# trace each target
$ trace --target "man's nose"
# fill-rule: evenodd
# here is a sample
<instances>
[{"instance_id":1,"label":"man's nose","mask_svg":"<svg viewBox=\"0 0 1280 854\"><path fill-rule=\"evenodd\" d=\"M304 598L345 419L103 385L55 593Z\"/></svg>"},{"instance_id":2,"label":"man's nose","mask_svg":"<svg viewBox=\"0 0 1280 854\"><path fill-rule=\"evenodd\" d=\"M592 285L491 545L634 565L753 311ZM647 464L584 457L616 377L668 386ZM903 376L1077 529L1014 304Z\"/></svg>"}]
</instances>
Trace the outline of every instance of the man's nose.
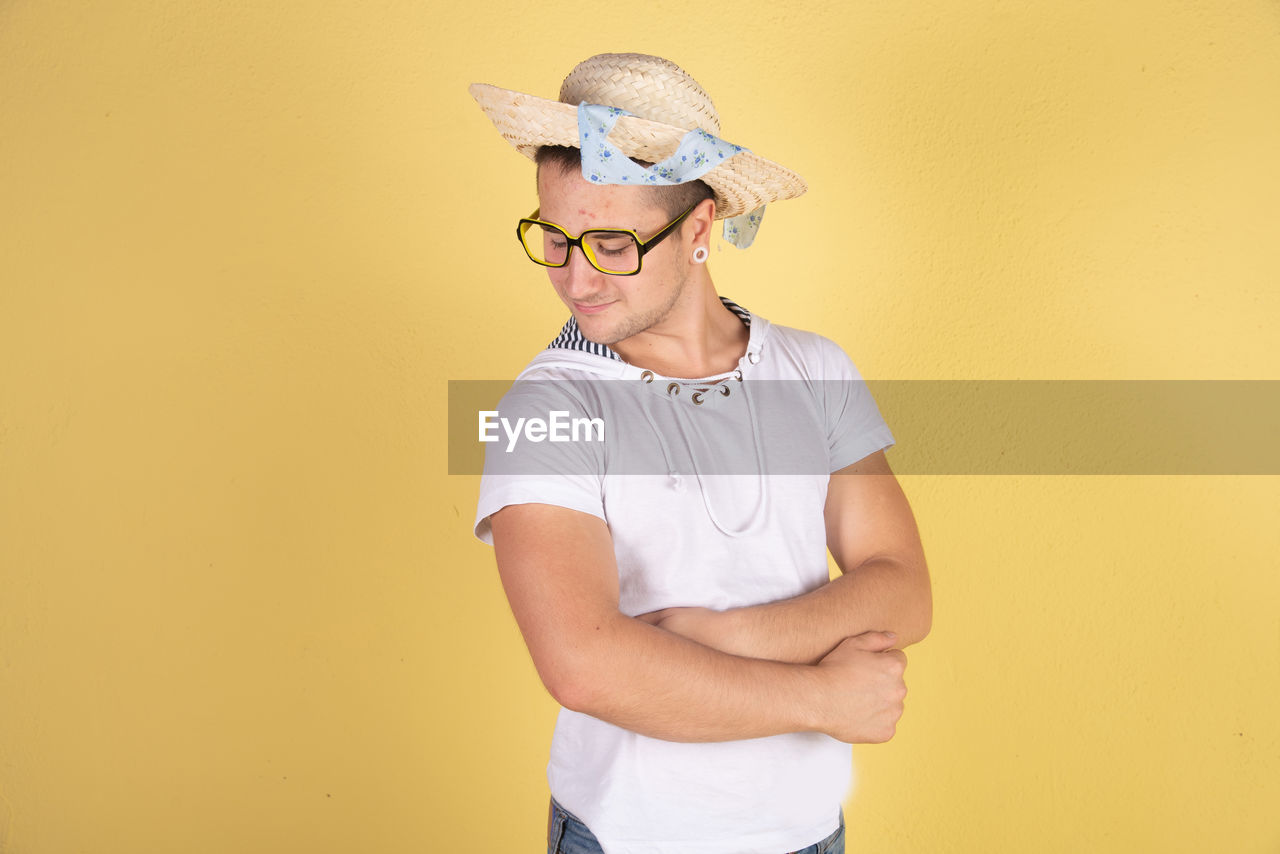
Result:
<instances>
[{"instance_id":1,"label":"man's nose","mask_svg":"<svg viewBox=\"0 0 1280 854\"><path fill-rule=\"evenodd\" d=\"M571 251L566 265L562 270L564 277L564 285L566 293L571 296L580 296L588 294L597 289L604 274L594 268L587 259L581 246L575 246Z\"/></svg>"}]
</instances>

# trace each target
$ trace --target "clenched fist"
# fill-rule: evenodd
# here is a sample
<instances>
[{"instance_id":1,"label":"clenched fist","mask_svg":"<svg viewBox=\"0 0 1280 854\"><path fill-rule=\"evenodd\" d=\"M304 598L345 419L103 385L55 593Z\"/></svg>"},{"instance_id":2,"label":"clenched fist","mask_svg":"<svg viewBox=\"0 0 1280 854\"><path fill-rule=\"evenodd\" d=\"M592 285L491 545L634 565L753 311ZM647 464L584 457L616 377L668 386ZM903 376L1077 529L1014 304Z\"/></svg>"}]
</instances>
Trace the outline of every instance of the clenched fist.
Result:
<instances>
[{"instance_id":1,"label":"clenched fist","mask_svg":"<svg viewBox=\"0 0 1280 854\"><path fill-rule=\"evenodd\" d=\"M818 674L824 681L826 704L820 711L819 729L846 743L883 743L892 738L903 711L906 688L903 676L906 664L905 652L892 648L897 638L891 633L869 632L844 640L820 661L817 667Z\"/></svg>"}]
</instances>

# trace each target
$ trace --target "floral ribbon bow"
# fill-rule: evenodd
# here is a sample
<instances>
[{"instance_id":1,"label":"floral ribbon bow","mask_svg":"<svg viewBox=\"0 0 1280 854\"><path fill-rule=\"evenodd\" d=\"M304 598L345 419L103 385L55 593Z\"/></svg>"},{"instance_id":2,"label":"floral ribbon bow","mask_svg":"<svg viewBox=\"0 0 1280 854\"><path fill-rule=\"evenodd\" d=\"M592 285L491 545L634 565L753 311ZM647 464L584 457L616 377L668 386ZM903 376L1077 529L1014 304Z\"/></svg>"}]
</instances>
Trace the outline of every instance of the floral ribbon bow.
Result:
<instances>
[{"instance_id":1,"label":"floral ribbon bow","mask_svg":"<svg viewBox=\"0 0 1280 854\"><path fill-rule=\"evenodd\" d=\"M729 158L748 150L720 139L702 129L691 130L682 139L675 153L663 161L644 168L623 154L608 138L619 117L633 114L616 107L583 103L578 105L578 119L583 177L593 183L662 186L673 185L697 180ZM762 207L724 221L723 236L726 241L743 250L751 245L758 231L764 212Z\"/></svg>"}]
</instances>

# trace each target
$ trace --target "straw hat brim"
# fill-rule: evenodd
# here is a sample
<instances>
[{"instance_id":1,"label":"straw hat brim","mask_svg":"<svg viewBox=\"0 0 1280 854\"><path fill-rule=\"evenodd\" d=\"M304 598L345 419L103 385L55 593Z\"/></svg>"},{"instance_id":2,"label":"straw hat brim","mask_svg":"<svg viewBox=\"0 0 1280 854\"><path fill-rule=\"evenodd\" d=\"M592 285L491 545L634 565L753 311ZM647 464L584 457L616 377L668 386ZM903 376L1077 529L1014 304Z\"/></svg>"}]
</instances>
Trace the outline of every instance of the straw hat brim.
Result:
<instances>
[{"instance_id":1,"label":"straw hat brim","mask_svg":"<svg viewBox=\"0 0 1280 854\"><path fill-rule=\"evenodd\" d=\"M469 91L503 137L521 153L532 159L540 146L578 147L577 106L476 82L469 87ZM807 190L805 182L793 171L748 151L744 151L728 159L701 177L715 193L717 218L734 217L776 201L797 197ZM634 116L621 116L608 139L628 157L655 163L660 162L674 153L688 129Z\"/></svg>"}]
</instances>

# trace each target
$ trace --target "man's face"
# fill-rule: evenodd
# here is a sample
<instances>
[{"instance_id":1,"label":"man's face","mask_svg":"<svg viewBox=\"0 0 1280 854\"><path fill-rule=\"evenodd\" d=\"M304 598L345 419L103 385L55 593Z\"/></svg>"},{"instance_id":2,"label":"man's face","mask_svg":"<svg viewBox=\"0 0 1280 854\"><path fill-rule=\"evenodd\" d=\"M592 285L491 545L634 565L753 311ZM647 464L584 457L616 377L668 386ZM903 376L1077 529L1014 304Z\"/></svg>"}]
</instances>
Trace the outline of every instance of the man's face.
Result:
<instances>
[{"instance_id":1,"label":"man's face","mask_svg":"<svg viewBox=\"0 0 1280 854\"><path fill-rule=\"evenodd\" d=\"M572 250L566 267L546 269L558 296L571 311L583 335L592 342L612 346L663 323L685 296L688 275L687 250L682 233L672 234L643 257L641 272L630 277L605 274L591 266L578 247ZM557 224L573 236L593 228L627 228L633 230L646 241L671 221L665 210L656 204L648 188L594 184L583 179L579 171L549 164L538 171L540 219Z\"/></svg>"}]
</instances>

